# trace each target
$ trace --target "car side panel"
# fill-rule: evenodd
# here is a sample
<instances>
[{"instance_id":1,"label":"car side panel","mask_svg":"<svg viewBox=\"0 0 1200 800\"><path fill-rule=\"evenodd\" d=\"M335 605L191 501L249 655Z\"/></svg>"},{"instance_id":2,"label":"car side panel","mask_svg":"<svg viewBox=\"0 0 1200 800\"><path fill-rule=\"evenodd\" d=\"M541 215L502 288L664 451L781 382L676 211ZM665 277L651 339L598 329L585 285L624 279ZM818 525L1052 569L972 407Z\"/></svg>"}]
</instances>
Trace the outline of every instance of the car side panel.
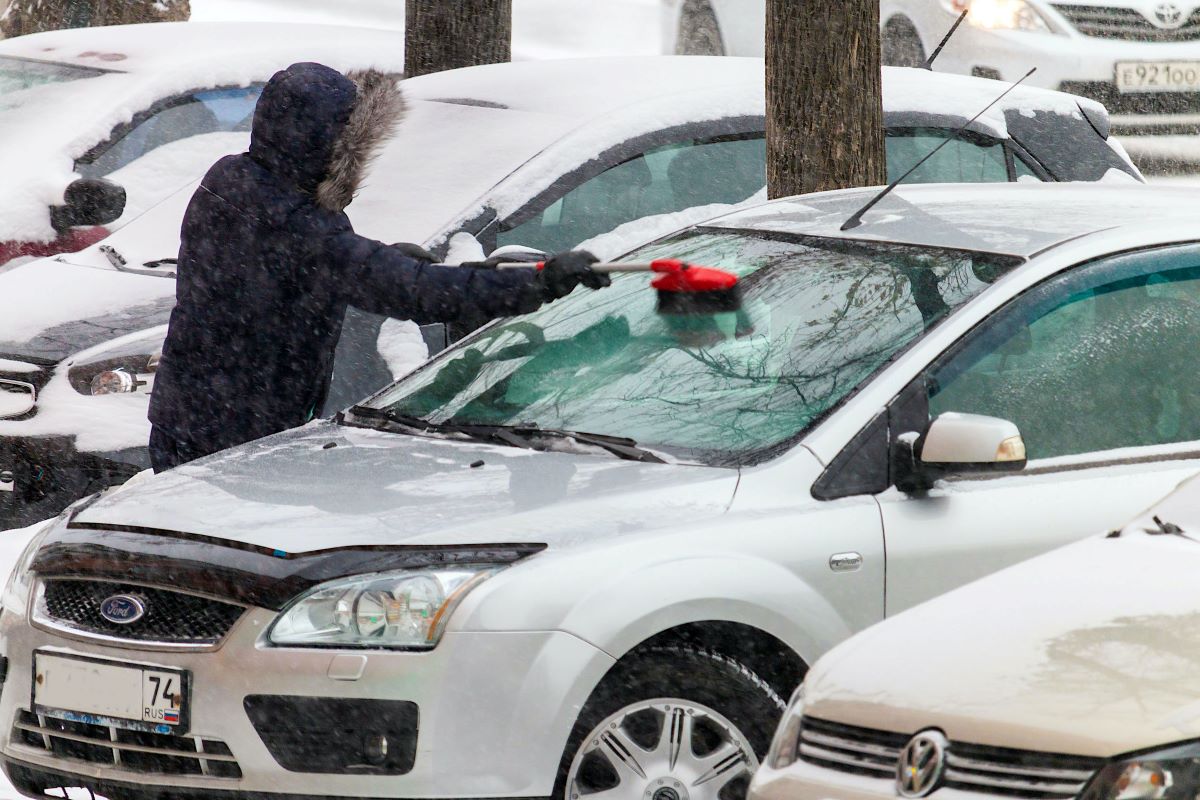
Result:
<instances>
[{"instance_id":1,"label":"car side panel","mask_svg":"<svg viewBox=\"0 0 1200 800\"><path fill-rule=\"evenodd\" d=\"M603 546L540 555L493 578L469 595L451 625L464 631L513 630L517 619L525 629L567 631L618 658L657 633L683 624L706 621L730 621L754 626L786 642L808 663L852 633L882 619L884 569L882 527L877 503L870 496L820 504L809 496L809 486L823 468L805 448L800 448L766 466L745 471L730 511L702 525L661 534L632 536ZM830 567L831 555L858 552L863 563L855 570L836 572ZM537 586L538 603L530 604L530 586Z\"/></svg>"}]
</instances>

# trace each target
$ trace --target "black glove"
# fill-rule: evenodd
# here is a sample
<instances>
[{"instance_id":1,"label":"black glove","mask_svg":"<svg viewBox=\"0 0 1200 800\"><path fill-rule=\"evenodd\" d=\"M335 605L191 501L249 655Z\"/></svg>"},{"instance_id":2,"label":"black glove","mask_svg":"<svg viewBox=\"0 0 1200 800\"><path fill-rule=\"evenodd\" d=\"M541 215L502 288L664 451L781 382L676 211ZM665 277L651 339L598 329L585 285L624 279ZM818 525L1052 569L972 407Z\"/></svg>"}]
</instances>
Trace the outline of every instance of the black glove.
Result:
<instances>
[{"instance_id":1,"label":"black glove","mask_svg":"<svg viewBox=\"0 0 1200 800\"><path fill-rule=\"evenodd\" d=\"M537 274L544 301L548 302L568 295L580 284L594 290L609 286L611 281L607 274L594 271L589 266L599 260L588 251L567 251L553 256L545 262L544 266Z\"/></svg>"},{"instance_id":2,"label":"black glove","mask_svg":"<svg viewBox=\"0 0 1200 800\"><path fill-rule=\"evenodd\" d=\"M391 247L407 257L426 262L433 263L437 261L437 257L422 247L412 243L405 243L401 242L390 245Z\"/></svg>"}]
</instances>

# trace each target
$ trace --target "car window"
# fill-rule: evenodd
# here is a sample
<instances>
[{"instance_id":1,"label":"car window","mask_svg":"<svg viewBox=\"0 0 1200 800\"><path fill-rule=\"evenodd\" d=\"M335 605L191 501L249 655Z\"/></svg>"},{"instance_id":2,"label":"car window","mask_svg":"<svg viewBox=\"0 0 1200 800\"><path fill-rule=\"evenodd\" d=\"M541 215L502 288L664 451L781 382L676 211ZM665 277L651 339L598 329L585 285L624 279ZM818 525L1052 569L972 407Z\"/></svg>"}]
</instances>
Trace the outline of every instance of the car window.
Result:
<instances>
[{"instance_id":1,"label":"car window","mask_svg":"<svg viewBox=\"0 0 1200 800\"><path fill-rule=\"evenodd\" d=\"M1068 115L1054 112L1023 109L1012 109L1005 112L1006 125L1010 136L1035 158L1056 181L1099 181L1111 170L1116 170L1137 178L1137 173L1096 130L1083 114Z\"/></svg>"},{"instance_id":2,"label":"car window","mask_svg":"<svg viewBox=\"0 0 1200 800\"><path fill-rule=\"evenodd\" d=\"M570 190L535 217L498 232L497 245L519 244L551 252L566 249L635 219L716 203L737 203L748 199L765 185L765 143L761 137L678 142L654 149L612 167Z\"/></svg>"},{"instance_id":3,"label":"car window","mask_svg":"<svg viewBox=\"0 0 1200 800\"><path fill-rule=\"evenodd\" d=\"M998 139L977 135L964 135L947 143L905 180L909 183L976 182L1008 182L1009 175L1004 146ZM951 132L943 129L889 129L886 138L887 169L889 182L897 179L915 164L944 143Z\"/></svg>"},{"instance_id":4,"label":"car window","mask_svg":"<svg viewBox=\"0 0 1200 800\"><path fill-rule=\"evenodd\" d=\"M220 132L249 131L261 86L252 86L209 90L176 97L126 126L119 127L110 139L95 148L77 162L76 170L85 177L104 177L160 146L195 135Z\"/></svg>"},{"instance_id":5,"label":"car window","mask_svg":"<svg viewBox=\"0 0 1200 800\"><path fill-rule=\"evenodd\" d=\"M936 370L929 382L931 415L951 411L984 414L1012 420L1022 432L1030 459L1200 440L1200 255L1191 249L1182 254L1126 257L1087 270L1083 277L1073 277L1045 286L1004 313L960 353Z\"/></svg>"},{"instance_id":6,"label":"car window","mask_svg":"<svg viewBox=\"0 0 1200 800\"><path fill-rule=\"evenodd\" d=\"M1024 159L1020 154L1013 153L1014 179L1020 182L1027 182L1032 181L1041 182L1043 179Z\"/></svg>"},{"instance_id":7,"label":"car window","mask_svg":"<svg viewBox=\"0 0 1200 800\"><path fill-rule=\"evenodd\" d=\"M645 275L619 275L608 290L575 294L530 314L487 328L371 402L399 413L472 424L521 424L630 437L644 445L714 464L745 463L801 433L896 354L1021 259L888 244L848 244L834 240L778 237L727 231L682 235L633 252L631 262L673 257L727 269L743 275L744 306L736 312L675 318L656 312L656 297Z\"/></svg>"},{"instance_id":8,"label":"car window","mask_svg":"<svg viewBox=\"0 0 1200 800\"><path fill-rule=\"evenodd\" d=\"M9 95L43 85L68 82L107 74L104 70L10 56L0 56L0 103L6 107L11 99Z\"/></svg>"}]
</instances>

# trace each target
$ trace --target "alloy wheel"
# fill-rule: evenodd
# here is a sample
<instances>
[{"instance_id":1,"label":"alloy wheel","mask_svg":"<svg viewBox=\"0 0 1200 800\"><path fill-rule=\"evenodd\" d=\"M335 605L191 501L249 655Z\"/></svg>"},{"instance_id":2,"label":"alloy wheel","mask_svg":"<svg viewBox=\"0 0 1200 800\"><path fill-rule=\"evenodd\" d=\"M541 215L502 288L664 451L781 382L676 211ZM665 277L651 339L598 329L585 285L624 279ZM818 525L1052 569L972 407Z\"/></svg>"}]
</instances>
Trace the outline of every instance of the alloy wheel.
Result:
<instances>
[{"instance_id":1,"label":"alloy wheel","mask_svg":"<svg viewBox=\"0 0 1200 800\"><path fill-rule=\"evenodd\" d=\"M759 763L753 749L743 734L722 715L708 707L683 699L661 698L629 704L604 720L586 736L569 769L566 786L567 800L739 800L744 797L749 780Z\"/></svg>"}]
</instances>

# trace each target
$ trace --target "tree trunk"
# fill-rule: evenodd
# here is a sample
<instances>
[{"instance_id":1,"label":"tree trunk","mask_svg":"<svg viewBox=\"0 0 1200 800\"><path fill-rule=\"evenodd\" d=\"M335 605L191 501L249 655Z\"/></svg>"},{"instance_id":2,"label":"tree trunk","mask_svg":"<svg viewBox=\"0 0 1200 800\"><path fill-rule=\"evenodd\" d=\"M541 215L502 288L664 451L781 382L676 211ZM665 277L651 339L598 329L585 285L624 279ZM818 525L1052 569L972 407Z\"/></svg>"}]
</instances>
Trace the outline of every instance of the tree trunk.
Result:
<instances>
[{"instance_id":1,"label":"tree trunk","mask_svg":"<svg viewBox=\"0 0 1200 800\"><path fill-rule=\"evenodd\" d=\"M512 0L406 0L405 35L405 75L409 77L467 66L511 61L511 40Z\"/></svg>"},{"instance_id":2,"label":"tree trunk","mask_svg":"<svg viewBox=\"0 0 1200 800\"><path fill-rule=\"evenodd\" d=\"M772 198L808 192L886 183L886 172L882 101L878 0L766 0L766 48L767 168L768 195Z\"/></svg>"},{"instance_id":3,"label":"tree trunk","mask_svg":"<svg viewBox=\"0 0 1200 800\"><path fill-rule=\"evenodd\" d=\"M66 28L167 21L187 21L190 16L190 0L11 0L0 21L0 29L6 37Z\"/></svg>"}]
</instances>

